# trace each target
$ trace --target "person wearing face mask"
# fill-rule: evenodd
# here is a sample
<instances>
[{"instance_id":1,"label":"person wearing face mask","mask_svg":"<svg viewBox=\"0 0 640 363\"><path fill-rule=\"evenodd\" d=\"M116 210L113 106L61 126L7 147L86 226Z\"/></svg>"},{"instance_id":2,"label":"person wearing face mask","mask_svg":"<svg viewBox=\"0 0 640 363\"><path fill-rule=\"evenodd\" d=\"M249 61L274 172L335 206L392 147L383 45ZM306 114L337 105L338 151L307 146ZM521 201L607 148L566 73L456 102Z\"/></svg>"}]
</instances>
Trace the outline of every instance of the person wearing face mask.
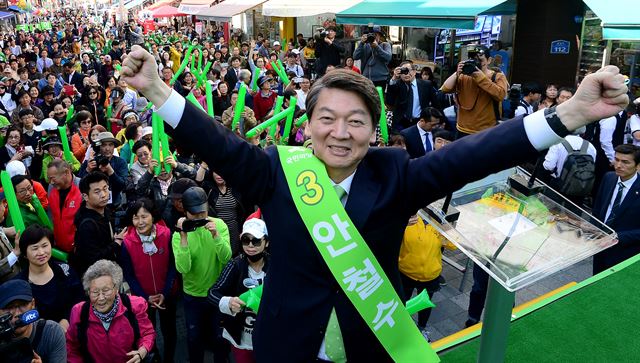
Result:
<instances>
[{"instance_id":1,"label":"person wearing face mask","mask_svg":"<svg viewBox=\"0 0 640 363\"><path fill-rule=\"evenodd\" d=\"M212 305L220 309L223 314L223 337L233 345L232 352L236 362L243 363L256 361L253 355L252 332L257 313L245 307L246 303L237 297L249 289L262 285L267 273L269 262L269 255L266 251L269 244L267 230L265 222L257 218L251 218L244 223L241 236L242 248L242 253L228 263L215 284L209 291L207 301Z\"/></svg>"},{"instance_id":2,"label":"person wearing face mask","mask_svg":"<svg viewBox=\"0 0 640 363\"><path fill-rule=\"evenodd\" d=\"M176 295L174 287L176 280L176 272L171 245L171 232L163 223L159 223L152 200L143 198L136 201L128 208L126 220L128 226L126 235L124 237L120 259L120 264L123 268L124 276L130 287L132 294L146 299L149 307L147 313L151 321L156 328L156 312L159 316L164 344L164 362L173 362L177 337L175 320L176 312Z\"/></svg>"}]
</instances>

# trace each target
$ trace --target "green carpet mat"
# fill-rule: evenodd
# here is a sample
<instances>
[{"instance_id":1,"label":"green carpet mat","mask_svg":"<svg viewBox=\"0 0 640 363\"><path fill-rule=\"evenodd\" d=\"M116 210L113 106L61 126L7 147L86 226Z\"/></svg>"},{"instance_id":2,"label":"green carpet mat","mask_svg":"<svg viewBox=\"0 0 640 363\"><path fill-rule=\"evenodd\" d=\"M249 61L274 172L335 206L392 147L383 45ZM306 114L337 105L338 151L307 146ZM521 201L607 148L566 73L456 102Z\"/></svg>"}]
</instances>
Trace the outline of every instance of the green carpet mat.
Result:
<instances>
[{"instance_id":1,"label":"green carpet mat","mask_svg":"<svg viewBox=\"0 0 640 363\"><path fill-rule=\"evenodd\" d=\"M640 262L636 262L557 301L511 323L505 362L581 362L640 362ZM440 354L442 362L461 363L473 362L477 361L480 337Z\"/></svg>"}]
</instances>

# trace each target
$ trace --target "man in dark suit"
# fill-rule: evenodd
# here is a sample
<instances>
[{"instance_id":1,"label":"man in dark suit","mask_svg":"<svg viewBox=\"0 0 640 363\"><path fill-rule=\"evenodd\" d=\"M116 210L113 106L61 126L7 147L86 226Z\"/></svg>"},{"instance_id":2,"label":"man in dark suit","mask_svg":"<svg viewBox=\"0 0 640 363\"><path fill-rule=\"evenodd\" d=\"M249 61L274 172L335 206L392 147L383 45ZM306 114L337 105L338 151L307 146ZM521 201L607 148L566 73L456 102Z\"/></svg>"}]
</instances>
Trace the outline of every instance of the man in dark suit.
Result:
<instances>
[{"instance_id":1,"label":"man in dark suit","mask_svg":"<svg viewBox=\"0 0 640 363\"><path fill-rule=\"evenodd\" d=\"M73 85L80 92L82 92L84 88L84 82L83 84L84 76L80 73L76 72L75 68L75 64L73 61L66 62L63 67L63 73L61 76L63 84Z\"/></svg>"},{"instance_id":2,"label":"man in dark suit","mask_svg":"<svg viewBox=\"0 0 640 363\"><path fill-rule=\"evenodd\" d=\"M593 215L615 230L618 236L618 243L594 256L593 273L597 274L635 255L640 253L640 179L637 174L640 169L640 147L630 144L622 144L615 148L614 172L607 173L604 177L595 200L593 211Z\"/></svg>"},{"instance_id":3,"label":"man in dark suit","mask_svg":"<svg viewBox=\"0 0 640 363\"><path fill-rule=\"evenodd\" d=\"M609 67L602 72L591 74L580 84L584 90L547 119L542 111L523 119L517 119L447 146L446 152L436 151L422 158L409 160L407 153L397 148L368 148L380 113L379 98L372 83L364 77L348 70L335 70L316 81L307 98L307 112L314 153L334 184L342 187L346 212L377 260L398 295L402 294L398 268L398 258L401 241L408 219L415 211L472 181L514 165L536 155L538 151L558 142L563 135L589 122L617 112L628 103L627 89L616 67ZM392 361L390 356L333 277L296 208L276 148L260 149L240 139L219 123L211 122L209 117L169 88L159 78L153 56L140 47L134 46L122 69L122 74L130 85L141 91L158 107L157 112L169 125L166 129L180 146L201 157L211 168L247 198L248 204L260 206L270 233L272 258L253 335L254 351L259 362L308 362L328 360L323 342L330 316L335 310L347 361Z\"/></svg>"},{"instance_id":4,"label":"man in dark suit","mask_svg":"<svg viewBox=\"0 0 640 363\"><path fill-rule=\"evenodd\" d=\"M240 57L235 56L230 59L230 64L228 68L227 67L227 72L224 79L227 84L229 88L230 92L234 89L240 77L240 73L242 69L240 68L241 64Z\"/></svg>"},{"instance_id":5,"label":"man in dark suit","mask_svg":"<svg viewBox=\"0 0 640 363\"><path fill-rule=\"evenodd\" d=\"M436 126L443 124L444 116L440 111L432 107L429 107L421 111L420 118L417 124L403 130L401 132L405 139L406 149L412 159L425 155L426 153L435 149L433 131Z\"/></svg>"},{"instance_id":6,"label":"man in dark suit","mask_svg":"<svg viewBox=\"0 0 640 363\"><path fill-rule=\"evenodd\" d=\"M416 78L416 69L412 61L407 60L401 63L399 67L395 68L391 79L387 88L386 97L386 102L393 110L393 123L392 127L397 130L401 130L416 124L419 119L421 110L435 104L435 90L430 81L419 79Z\"/></svg>"}]
</instances>

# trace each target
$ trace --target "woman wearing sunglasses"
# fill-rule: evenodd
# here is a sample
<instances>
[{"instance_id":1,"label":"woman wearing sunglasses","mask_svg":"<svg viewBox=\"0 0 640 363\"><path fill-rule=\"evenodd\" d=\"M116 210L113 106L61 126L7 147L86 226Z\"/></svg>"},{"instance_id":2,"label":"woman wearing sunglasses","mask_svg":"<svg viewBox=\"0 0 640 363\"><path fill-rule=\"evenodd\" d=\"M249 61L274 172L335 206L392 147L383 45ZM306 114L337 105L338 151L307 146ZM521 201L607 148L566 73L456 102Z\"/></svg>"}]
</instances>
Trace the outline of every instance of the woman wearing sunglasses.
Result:
<instances>
[{"instance_id":1,"label":"woman wearing sunglasses","mask_svg":"<svg viewBox=\"0 0 640 363\"><path fill-rule=\"evenodd\" d=\"M250 289L263 284L268 268L269 256L266 250L268 246L268 238L266 224L261 219L251 218L244 223L241 237L242 253L228 263L214 286L209 290L208 299L209 303L218 307L223 314L223 331L222 336L232 344L232 350L236 363L256 362L253 353L252 336L253 324L257 313L245 307L245 303L238 296Z\"/></svg>"}]
</instances>

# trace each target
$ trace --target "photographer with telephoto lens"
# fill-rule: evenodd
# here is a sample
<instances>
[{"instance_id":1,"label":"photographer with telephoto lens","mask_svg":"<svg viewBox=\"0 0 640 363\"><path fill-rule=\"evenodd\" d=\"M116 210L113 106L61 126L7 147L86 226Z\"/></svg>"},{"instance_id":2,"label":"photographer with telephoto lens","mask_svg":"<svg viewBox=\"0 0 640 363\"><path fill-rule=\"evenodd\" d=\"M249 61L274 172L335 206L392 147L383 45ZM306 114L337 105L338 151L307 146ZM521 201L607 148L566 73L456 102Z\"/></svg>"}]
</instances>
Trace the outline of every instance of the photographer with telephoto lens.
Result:
<instances>
[{"instance_id":1,"label":"photographer with telephoto lens","mask_svg":"<svg viewBox=\"0 0 640 363\"><path fill-rule=\"evenodd\" d=\"M97 137L93 142L92 148L99 152L90 160L85 160L80 168L79 175L81 178L94 171L99 171L105 174L109 177L109 184L111 188L111 194L110 201L114 206L118 206L122 199L121 194L125 187L129 174L127 161L118 156L114 155L115 147L119 146L120 142L115 138L111 132L100 132Z\"/></svg>"},{"instance_id":2,"label":"photographer with telephoto lens","mask_svg":"<svg viewBox=\"0 0 640 363\"><path fill-rule=\"evenodd\" d=\"M491 70L488 66L492 60L487 47L479 45L472 45L467 48L468 59L459 63L456 72L445 81L440 90L446 93L455 93L458 101L457 126L457 139L489 128L495 126L500 118L500 104L507 94L508 83L504 74Z\"/></svg>"}]
</instances>

